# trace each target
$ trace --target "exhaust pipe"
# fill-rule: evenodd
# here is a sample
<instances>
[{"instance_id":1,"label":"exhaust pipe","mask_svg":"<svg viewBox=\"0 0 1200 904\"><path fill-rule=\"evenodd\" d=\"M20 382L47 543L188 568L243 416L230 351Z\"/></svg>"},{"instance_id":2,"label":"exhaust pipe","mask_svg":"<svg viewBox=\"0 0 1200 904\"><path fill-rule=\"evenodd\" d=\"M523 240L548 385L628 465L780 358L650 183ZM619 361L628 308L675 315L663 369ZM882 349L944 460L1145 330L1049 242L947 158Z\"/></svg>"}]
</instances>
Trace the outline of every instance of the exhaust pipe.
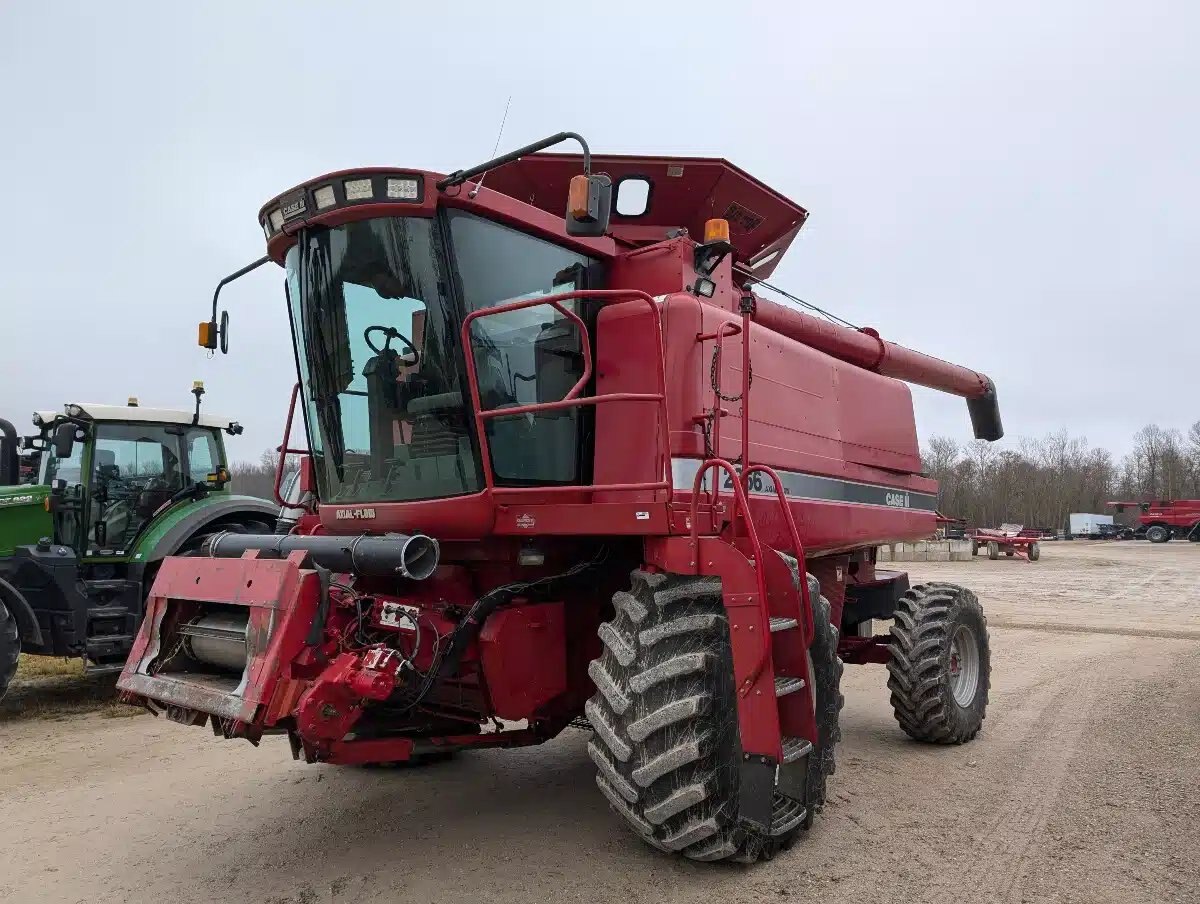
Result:
<instances>
[{"instance_id":1,"label":"exhaust pipe","mask_svg":"<svg viewBox=\"0 0 1200 904\"><path fill-rule=\"evenodd\" d=\"M249 550L258 550L282 559L295 550L307 551L314 563L335 572L380 576L398 575L411 580L424 580L432 575L440 560L440 548L437 541L425 535L386 534L381 536L367 535L344 537L321 535L301 535L247 534L222 532L212 536L206 543L202 554L212 557L237 558Z\"/></svg>"}]
</instances>

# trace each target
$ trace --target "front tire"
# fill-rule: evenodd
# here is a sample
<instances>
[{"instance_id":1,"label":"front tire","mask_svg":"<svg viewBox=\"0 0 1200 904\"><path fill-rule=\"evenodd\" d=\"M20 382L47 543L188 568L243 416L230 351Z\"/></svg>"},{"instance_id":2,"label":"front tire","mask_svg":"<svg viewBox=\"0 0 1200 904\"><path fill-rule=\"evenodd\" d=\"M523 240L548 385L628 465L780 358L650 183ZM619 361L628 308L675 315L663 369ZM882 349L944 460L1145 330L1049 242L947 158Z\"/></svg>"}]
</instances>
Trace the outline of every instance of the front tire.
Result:
<instances>
[{"instance_id":1,"label":"front tire","mask_svg":"<svg viewBox=\"0 0 1200 904\"><path fill-rule=\"evenodd\" d=\"M1039 543L1035 542L1029 545L1028 555L1029 561L1038 561L1040 558L1040 547Z\"/></svg>"},{"instance_id":2,"label":"front tire","mask_svg":"<svg viewBox=\"0 0 1200 904\"><path fill-rule=\"evenodd\" d=\"M990 687L990 648L985 616L975 594L963 587L943 582L912 586L898 602L891 631L891 657L887 666L894 714L902 729L913 739L940 744L960 744L975 738L985 717Z\"/></svg>"},{"instance_id":3,"label":"front tire","mask_svg":"<svg viewBox=\"0 0 1200 904\"><path fill-rule=\"evenodd\" d=\"M633 571L631 590L614 596L615 617L598 629L605 651L588 669L598 690L585 707L595 733L587 749L598 769L596 782L610 804L649 845L704 862L731 859L752 863L788 846L808 818L824 804L825 780L834 770L833 747L837 739L840 663L836 656L837 630L831 625L828 602L817 593L812 595L814 624L824 626L811 646L820 743L809 753L803 807L776 792L774 809L789 816L766 834L738 819L741 752L729 628L718 578Z\"/></svg>"},{"instance_id":4,"label":"front tire","mask_svg":"<svg viewBox=\"0 0 1200 904\"><path fill-rule=\"evenodd\" d=\"M0 700L3 699L16 672L19 660L21 645L19 630L16 620L4 602L0 599Z\"/></svg>"},{"instance_id":5,"label":"front tire","mask_svg":"<svg viewBox=\"0 0 1200 904\"><path fill-rule=\"evenodd\" d=\"M1171 533L1170 529L1162 525L1153 525L1146 530L1146 538L1152 543L1163 543L1168 542L1171 538Z\"/></svg>"},{"instance_id":6,"label":"front tire","mask_svg":"<svg viewBox=\"0 0 1200 904\"><path fill-rule=\"evenodd\" d=\"M998 560L999 556L999 544L995 541L989 541L987 545L988 557L991 560Z\"/></svg>"}]
</instances>

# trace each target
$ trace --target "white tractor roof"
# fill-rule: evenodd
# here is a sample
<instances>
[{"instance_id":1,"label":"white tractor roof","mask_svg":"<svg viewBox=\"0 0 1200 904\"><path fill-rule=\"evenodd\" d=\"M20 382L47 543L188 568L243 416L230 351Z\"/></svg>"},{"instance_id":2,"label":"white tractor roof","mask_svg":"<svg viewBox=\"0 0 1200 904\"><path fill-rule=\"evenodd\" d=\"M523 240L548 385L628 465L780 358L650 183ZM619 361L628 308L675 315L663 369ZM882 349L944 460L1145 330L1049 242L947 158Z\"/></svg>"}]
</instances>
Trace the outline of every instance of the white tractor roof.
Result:
<instances>
[{"instance_id":1,"label":"white tractor roof","mask_svg":"<svg viewBox=\"0 0 1200 904\"><path fill-rule=\"evenodd\" d=\"M64 412L68 408L75 407L79 408L83 417L96 421L127 421L184 425L191 425L194 414L192 410L184 410L125 405L109 405L87 402L75 402L64 406ZM200 426L220 429L224 429L230 425L231 419L202 410L198 422ZM42 418L43 422L48 423L63 412L54 411L39 411L35 413Z\"/></svg>"}]
</instances>

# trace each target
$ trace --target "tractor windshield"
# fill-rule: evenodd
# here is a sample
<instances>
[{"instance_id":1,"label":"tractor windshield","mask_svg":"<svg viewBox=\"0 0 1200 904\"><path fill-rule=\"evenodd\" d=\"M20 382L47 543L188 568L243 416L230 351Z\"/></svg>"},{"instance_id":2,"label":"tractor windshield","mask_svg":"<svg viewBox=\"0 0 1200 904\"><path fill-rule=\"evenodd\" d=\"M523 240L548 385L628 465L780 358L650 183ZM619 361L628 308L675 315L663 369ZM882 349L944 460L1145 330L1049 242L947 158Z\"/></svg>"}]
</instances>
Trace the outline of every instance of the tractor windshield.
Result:
<instances>
[{"instance_id":1,"label":"tractor windshield","mask_svg":"<svg viewBox=\"0 0 1200 904\"><path fill-rule=\"evenodd\" d=\"M377 218L303 231L287 257L288 295L311 449L316 460L321 499L331 502L420 500L478 492L483 484L459 338L464 312L518 298L575 288L573 272L586 268L591 261L558 246L465 213L456 212L437 218ZM495 408L561 399L582 373L580 338L573 325L550 307L536 307L480 320L474 330L474 350L484 407ZM493 467L498 483L571 483L579 478L579 424L575 410L542 417L497 418L488 424Z\"/></svg>"}]
</instances>

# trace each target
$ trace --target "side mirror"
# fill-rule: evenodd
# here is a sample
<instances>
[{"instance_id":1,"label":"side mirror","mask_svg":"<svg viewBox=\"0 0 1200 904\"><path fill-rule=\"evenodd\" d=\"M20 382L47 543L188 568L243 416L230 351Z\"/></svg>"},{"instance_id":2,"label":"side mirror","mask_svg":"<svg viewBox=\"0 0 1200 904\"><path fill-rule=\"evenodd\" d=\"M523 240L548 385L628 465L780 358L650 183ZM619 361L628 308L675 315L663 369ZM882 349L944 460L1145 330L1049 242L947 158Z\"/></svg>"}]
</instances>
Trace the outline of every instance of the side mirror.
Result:
<instances>
[{"instance_id":1,"label":"side mirror","mask_svg":"<svg viewBox=\"0 0 1200 904\"><path fill-rule=\"evenodd\" d=\"M54 432L53 446L55 457L62 459L70 458L73 451L77 427L74 423L68 422L59 425Z\"/></svg>"},{"instance_id":2,"label":"side mirror","mask_svg":"<svg viewBox=\"0 0 1200 904\"><path fill-rule=\"evenodd\" d=\"M572 177L570 181L566 219L566 230L568 235L584 237L599 237L604 235L608 229L612 204L612 182L606 174L580 175Z\"/></svg>"}]
</instances>

